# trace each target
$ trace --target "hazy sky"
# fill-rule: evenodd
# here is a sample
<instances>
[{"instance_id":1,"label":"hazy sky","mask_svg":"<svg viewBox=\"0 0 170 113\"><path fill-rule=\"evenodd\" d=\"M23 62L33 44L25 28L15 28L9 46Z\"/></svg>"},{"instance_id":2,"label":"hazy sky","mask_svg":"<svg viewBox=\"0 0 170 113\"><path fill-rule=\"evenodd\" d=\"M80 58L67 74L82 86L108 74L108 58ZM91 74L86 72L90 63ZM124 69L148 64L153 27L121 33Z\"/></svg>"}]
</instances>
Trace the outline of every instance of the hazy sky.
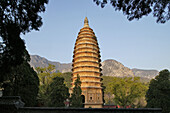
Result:
<instances>
[{"instance_id":1,"label":"hazy sky","mask_svg":"<svg viewBox=\"0 0 170 113\"><path fill-rule=\"evenodd\" d=\"M61 62L64 63L71 63L72 59L74 45L79 31L83 26L85 16L87 16L89 20L89 25L94 31L97 37L100 48L102 61L108 59L112 59L116 60L120 62L124 65L130 68L150 69L154 69L161 70L166 68L170 70L170 21L164 24L160 24L156 23L156 18L153 17L152 14L139 20L128 21L122 12L114 11L110 4L106 5L106 7L102 8L98 6L91 0L50 0L45 13L42 14L43 22L43 26L41 27L39 32L33 31L29 33L24 36L22 36L25 41L28 52L32 55L39 55L48 59L48 60Z\"/></svg>"}]
</instances>

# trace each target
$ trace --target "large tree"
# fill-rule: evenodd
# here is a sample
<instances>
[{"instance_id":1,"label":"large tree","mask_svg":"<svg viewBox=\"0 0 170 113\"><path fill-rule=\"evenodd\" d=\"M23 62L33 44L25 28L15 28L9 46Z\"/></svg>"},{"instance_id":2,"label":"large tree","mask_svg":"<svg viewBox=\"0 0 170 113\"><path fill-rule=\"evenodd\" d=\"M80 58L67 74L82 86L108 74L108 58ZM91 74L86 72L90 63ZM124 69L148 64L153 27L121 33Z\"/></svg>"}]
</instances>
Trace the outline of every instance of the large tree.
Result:
<instances>
[{"instance_id":1,"label":"large tree","mask_svg":"<svg viewBox=\"0 0 170 113\"><path fill-rule=\"evenodd\" d=\"M24 43L20 36L22 32L24 34L31 31L32 30L39 30L39 28L42 24L42 19L40 15L40 12L44 12L45 10L45 6L48 2L48 0L1 0L0 3L0 71L0 82L2 82L9 79L9 76L6 76L11 72L11 68L21 64L25 61L29 61L29 56Z\"/></svg>"},{"instance_id":2,"label":"large tree","mask_svg":"<svg viewBox=\"0 0 170 113\"><path fill-rule=\"evenodd\" d=\"M12 78L7 81L3 84L4 89L3 94L3 96L21 96L22 101L25 103L25 106L34 106L36 103L39 87L39 80L37 75L35 71L30 66L27 62L22 63L22 64L12 68L11 71L10 76L12 76Z\"/></svg>"},{"instance_id":3,"label":"large tree","mask_svg":"<svg viewBox=\"0 0 170 113\"><path fill-rule=\"evenodd\" d=\"M77 75L77 79L74 81L74 85L73 92L72 91L70 102L71 100L71 106L74 107L83 107L82 98L81 93L82 95L81 84L81 83L79 75Z\"/></svg>"},{"instance_id":4,"label":"large tree","mask_svg":"<svg viewBox=\"0 0 170 113\"><path fill-rule=\"evenodd\" d=\"M169 113L170 111L170 73L169 71L165 69L165 70L160 71L158 76L156 76L156 78L151 80L149 87L149 88L146 95L147 103L147 107L152 108L161 108L163 109L163 113Z\"/></svg>"},{"instance_id":5,"label":"large tree","mask_svg":"<svg viewBox=\"0 0 170 113\"><path fill-rule=\"evenodd\" d=\"M132 78L133 77L127 77L123 78L116 78L112 80L114 81L110 83L108 89L106 86L106 92L110 91L113 95L114 93L114 99L115 103L124 107L129 106L127 105L135 106L135 101L145 95L147 88L148 87L144 85L144 84L140 82L140 78L136 77Z\"/></svg>"},{"instance_id":6,"label":"large tree","mask_svg":"<svg viewBox=\"0 0 170 113\"><path fill-rule=\"evenodd\" d=\"M114 10L122 11L124 15L127 15L127 19L131 21L131 20L135 19L139 19L143 17L144 16L146 16L152 12L153 12L153 16L157 18L156 22L157 21L159 23L164 23L170 19L170 0L93 0L97 5L101 5L102 9L109 1L112 6L116 9Z\"/></svg>"},{"instance_id":7,"label":"large tree","mask_svg":"<svg viewBox=\"0 0 170 113\"><path fill-rule=\"evenodd\" d=\"M55 77L50 85L49 92L49 97L50 103L49 101L49 106L56 107L63 107L65 106L64 101L66 101L67 98L68 100L69 94L69 90L64 83L64 78L62 77Z\"/></svg>"},{"instance_id":8,"label":"large tree","mask_svg":"<svg viewBox=\"0 0 170 113\"><path fill-rule=\"evenodd\" d=\"M39 103L43 106L49 106L50 101L49 96L50 98L50 85L53 81L53 78L57 77L61 77L62 73L58 72L57 74L55 71L55 66L51 64L50 63L48 67L36 67L36 71L37 71L40 82L38 97L38 99Z\"/></svg>"}]
</instances>

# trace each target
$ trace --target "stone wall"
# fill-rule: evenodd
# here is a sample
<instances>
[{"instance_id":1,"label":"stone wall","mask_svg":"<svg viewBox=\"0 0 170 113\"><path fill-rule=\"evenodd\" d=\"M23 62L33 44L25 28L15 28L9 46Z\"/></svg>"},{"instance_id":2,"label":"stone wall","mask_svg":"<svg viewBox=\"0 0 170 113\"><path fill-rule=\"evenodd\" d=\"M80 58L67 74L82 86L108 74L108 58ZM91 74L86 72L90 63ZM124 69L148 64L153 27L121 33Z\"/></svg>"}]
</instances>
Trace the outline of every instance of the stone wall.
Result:
<instances>
[{"instance_id":1,"label":"stone wall","mask_svg":"<svg viewBox=\"0 0 170 113\"><path fill-rule=\"evenodd\" d=\"M19 108L17 113L161 113L162 110L159 108L153 108L137 109L124 109L120 108L122 109L118 108L120 109L116 108L60 108L44 107L26 107L22 108Z\"/></svg>"}]
</instances>

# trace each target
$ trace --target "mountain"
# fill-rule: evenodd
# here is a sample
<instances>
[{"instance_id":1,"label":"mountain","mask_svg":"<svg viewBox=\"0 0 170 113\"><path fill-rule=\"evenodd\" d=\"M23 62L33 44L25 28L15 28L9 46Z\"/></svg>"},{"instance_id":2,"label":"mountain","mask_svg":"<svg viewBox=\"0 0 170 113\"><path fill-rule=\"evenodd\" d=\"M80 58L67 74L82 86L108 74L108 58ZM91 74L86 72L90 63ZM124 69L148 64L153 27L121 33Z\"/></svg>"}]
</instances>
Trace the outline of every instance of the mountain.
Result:
<instances>
[{"instance_id":1,"label":"mountain","mask_svg":"<svg viewBox=\"0 0 170 113\"><path fill-rule=\"evenodd\" d=\"M119 62L115 60L109 59L110 60L106 60L102 62L102 72L104 76L111 76L122 77L126 77L124 76L129 77L133 77L134 75L131 69L130 69L126 67L122 64Z\"/></svg>"},{"instance_id":2,"label":"mountain","mask_svg":"<svg viewBox=\"0 0 170 113\"><path fill-rule=\"evenodd\" d=\"M66 72L71 72L72 63L64 63L54 62L50 61L45 58L41 57L37 55L30 55L31 59L30 64L33 68L38 67L47 67L49 63L50 64L57 66L56 67L56 71L55 69L56 72L59 71L63 73Z\"/></svg>"},{"instance_id":3,"label":"mountain","mask_svg":"<svg viewBox=\"0 0 170 113\"><path fill-rule=\"evenodd\" d=\"M112 59L108 59L110 60L106 60L101 63L102 65L102 70L103 76L109 76L124 77L126 76L131 77L136 76L148 79L152 79L153 78L157 75L158 75L158 71L156 70L147 70L137 69L133 68L135 69L131 69L129 68L124 66L124 65L117 61ZM46 67L49 65L47 64L52 64L56 66L56 70L55 70L56 72L59 71L63 73L66 72L71 72L72 64L73 63L66 63L54 62L50 61L45 58L41 57L37 55L31 55L31 59L30 64L33 68L38 67Z\"/></svg>"},{"instance_id":4,"label":"mountain","mask_svg":"<svg viewBox=\"0 0 170 113\"><path fill-rule=\"evenodd\" d=\"M160 71L154 70L149 70L137 69L136 68L132 69L132 70L135 76L141 77L141 74L143 78L149 78L147 79L153 78L160 73L158 72Z\"/></svg>"}]
</instances>

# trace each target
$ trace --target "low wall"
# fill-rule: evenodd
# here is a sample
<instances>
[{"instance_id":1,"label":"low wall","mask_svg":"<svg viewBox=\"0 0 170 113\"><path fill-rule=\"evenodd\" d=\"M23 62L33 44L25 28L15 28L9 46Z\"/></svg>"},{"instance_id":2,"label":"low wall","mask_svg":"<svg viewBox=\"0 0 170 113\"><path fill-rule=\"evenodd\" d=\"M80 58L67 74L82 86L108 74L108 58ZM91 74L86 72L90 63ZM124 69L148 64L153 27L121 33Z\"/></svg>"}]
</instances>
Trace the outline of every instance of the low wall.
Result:
<instances>
[{"instance_id":1,"label":"low wall","mask_svg":"<svg viewBox=\"0 0 170 113\"><path fill-rule=\"evenodd\" d=\"M22 107L24 108L19 108L17 111L17 113L160 113L163 111L159 108L140 108L136 109L128 108L130 109L116 108L61 108L45 107Z\"/></svg>"},{"instance_id":2,"label":"low wall","mask_svg":"<svg viewBox=\"0 0 170 113\"><path fill-rule=\"evenodd\" d=\"M13 96L9 97L0 97L0 113L161 113L162 111L162 109L158 108L139 108L135 109L129 108L126 109L122 108L65 108L49 107L24 107L23 108L24 104L21 100L20 97L16 96Z\"/></svg>"}]
</instances>

